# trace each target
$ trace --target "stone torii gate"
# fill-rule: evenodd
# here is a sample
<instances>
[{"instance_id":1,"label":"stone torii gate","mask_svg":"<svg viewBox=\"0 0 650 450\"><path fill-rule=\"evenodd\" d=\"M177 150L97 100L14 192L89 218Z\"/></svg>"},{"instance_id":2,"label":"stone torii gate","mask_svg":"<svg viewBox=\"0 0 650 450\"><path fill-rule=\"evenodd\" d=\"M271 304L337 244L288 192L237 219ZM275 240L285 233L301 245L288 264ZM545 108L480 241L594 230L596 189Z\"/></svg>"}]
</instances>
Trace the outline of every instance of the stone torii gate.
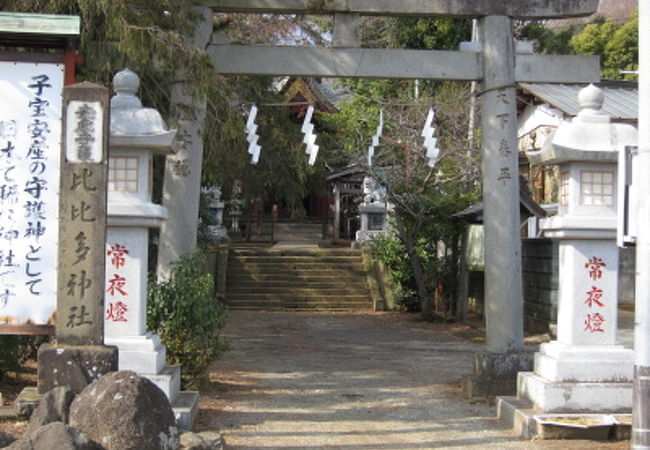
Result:
<instances>
[{"instance_id":1,"label":"stone torii gate","mask_svg":"<svg viewBox=\"0 0 650 450\"><path fill-rule=\"evenodd\" d=\"M319 0L202 0L200 4L218 12L323 14L334 14L334 48L247 46L220 44L208 46L207 50L217 71L223 74L330 77L424 79L480 81L483 88L482 107L483 189L485 237L485 285L487 358L481 365L494 375L503 374L503 365L516 369L512 356L520 353L523 348L523 301L522 297L518 167L515 84L519 82L545 82L550 83L595 82L600 80L598 57L521 54L516 53L512 29L512 18L539 19L590 15L597 10L598 0ZM359 49L358 19L362 15L479 18L482 46L472 51L434 51L391 49Z\"/></svg>"}]
</instances>

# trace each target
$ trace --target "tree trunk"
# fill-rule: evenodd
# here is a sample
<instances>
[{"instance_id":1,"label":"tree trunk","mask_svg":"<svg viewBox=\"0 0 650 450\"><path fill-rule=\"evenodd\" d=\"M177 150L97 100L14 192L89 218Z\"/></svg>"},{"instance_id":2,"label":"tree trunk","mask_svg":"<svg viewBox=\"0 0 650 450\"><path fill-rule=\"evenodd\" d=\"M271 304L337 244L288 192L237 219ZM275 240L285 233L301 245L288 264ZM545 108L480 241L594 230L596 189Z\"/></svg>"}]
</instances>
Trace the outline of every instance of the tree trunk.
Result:
<instances>
[{"instance_id":1,"label":"tree trunk","mask_svg":"<svg viewBox=\"0 0 650 450\"><path fill-rule=\"evenodd\" d=\"M406 248L414 278L416 283L417 292L420 299L421 310L424 320L432 320L434 316L434 312L433 303L426 286L426 280L419 257L418 258L416 247L413 239L405 233L401 232L401 238Z\"/></svg>"}]
</instances>

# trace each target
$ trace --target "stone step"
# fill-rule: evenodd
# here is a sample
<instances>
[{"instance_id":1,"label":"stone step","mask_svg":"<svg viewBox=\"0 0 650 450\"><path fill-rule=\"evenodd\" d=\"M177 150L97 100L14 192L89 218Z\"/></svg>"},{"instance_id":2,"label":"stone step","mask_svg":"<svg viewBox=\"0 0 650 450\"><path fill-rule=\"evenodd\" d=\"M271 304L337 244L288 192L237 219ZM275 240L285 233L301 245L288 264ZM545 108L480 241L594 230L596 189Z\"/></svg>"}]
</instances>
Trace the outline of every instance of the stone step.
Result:
<instances>
[{"instance_id":1,"label":"stone step","mask_svg":"<svg viewBox=\"0 0 650 450\"><path fill-rule=\"evenodd\" d=\"M165 393L171 404L174 404L177 399L180 392L181 374L181 368L177 366L166 365L158 374L142 374L142 376L150 380Z\"/></svg>"},{"instance_id":2,"label":"stone step","mask_svg":"<svg viewBox=\"0 0 650 450\"><path fill-rule=\"evenodd\" d=\"M597 441L630 440L632 418L632 414L580 413L565 413L549 414L535 408L530 401L514 396L500 396L496 398L497 410L497 415L500 422L507 427L512 428L513 433L525 439L575 439Z\"/></svg>"},{"instance_id":3,"label":"stone step","mask_svg":"<svg viewBox=\"0 0 650 450\"><path fill-rule=\"evenodd\" d=\"M344 268L338 267L333 268L330 266L314 266L310 267L304 266L293 266L287 265L285 266L279 265L269 265L265 267L255 266L245 266L239 267L231 266L227 272L227 275L250 274L286 274L314 276L322 275L323 276L334 276L346 274L350 275L361 276L367 273L360 267L348 267Z\"/></svg>"},{"instance_id":4,"label":"stone step","mask_svg":"<svg viewBox=\"0 0 650 450\"><path fill-rule=\"evenodd\" d=\"M39 391L37 386L27 386L19 394L14 403L15 412L18 417L29 417L40 401L43 396Z\"/></svg>"},{"instance_id":5,"label":"stone step","mask_svg":"<svg viewBox=\"0 0 650 450\"><path fill-rule=\"evenodd\" d=\"M346 249L285 249L238 247L230 251L227 275L227 285L225 302L231 309L313 311L317 310L336 311L353 311L373 309L373 304L369 291L366 272L359 251Z\"/></svg>"},{"instance_id":6,"label":"stone step","mask_svg":"<svg viewBox=\"0 0 650 450\"><path fill-rule=\"evenodd\" d=\"M344 264L313 261L312 260L301 262L286 261L279 259L276 261L267 261L261 262L243 263L236 261L228 261L229 269L227 270L231 273L241 270L251 271L252 270L276 270L282 268L283 270L292 269L311 270L309 271L320 270L340 272L348 269L357 270L363 270L363 263L360 261L348 262Z\"/></svg>"},{"instance_id":7,"label":"stone step","mask_svg":"<svg viewBox=\"0 0 650 450\"><path fill-rule=\"evenodd\" d=\"M365 311L372 308L372 301L355 303L346 303L342 304L330 302L324 302L306 303L302 302L296 303L287 302L267 303L248 302L229 304L229 308L233 310L248 310L271 311Z\"/></svg>"},{"instance_id":8,"label":"stone step","mask_svg":"<svg viewBox=\"0 0 650 450\"><path fill-rule=\"evenodd\" d=\"M286 301L297 302L304 301L326 301L335 300L339 302L352 302L369 300L370 298L369 294L363 295L343 295L334 293L327 295L312 295L290 292L284 293L227 293L226 298L226 302L238 300L248 300L264 302L269 301Z\"/></svg>"},{"instance_id":9,"label":"stone step","mask_svg":"<svg viewBox=\"0 0 650 450\"><path fill-rule=\"evenodd\" d=\"M321 288L326 286L330 286L334 288L339 288L347 286L362 286L367 287L367 279L365 274L330 276L318 276L283 274L243 274L227 278L227 289L229 290L238 286L247 287L258 285L262 285L271 287L276 286L283 286L289 288Z\"/></svg>"},{"instance_id":10,"label":"stone step","mask_svg":"<svg viewBox=\"0 0 650 450\"><path fill-rule=\"evenodd\" d=\"M337 296L360 295L367 295L368 289L367 285L358 283L357 285L343 284L339 286L327 285L320 287L315 287L312 285L304 285L297 287L298 285L281 284L271 285L264 283L260 283L252 285L240 285L234 286L228 290L229 295L246 294L267 294L286 295L284 294L311 296L326 295Z\"/></svg>"},{"instance_id":11,"label":"stone step","mask_svg":"<svg viewBox=\"0 0 650 450\"><path fill-rule=\"evenodd\" d=\"M371 309L372 303L369 299L365 299L355 302L338 302L334 300L320 301L293 301L277 299L273 301L245 300L241 300L228 303L229 309L253 308L257 308L265 310L279 310L283 309L292 310L298 309L309 310L326 310L330 309L347 310L352 310L357 311Z\"/></svg>"},{"instance_id":12,"label":"stone step","mask_svg":"<svg viewBox=\"0 0 650 450\"><path fill-rule=\"evenodd\" d=\"M320 274L316 273L310 274L298 274L286 272L282 273L259 273L245 273L229 274L227 280L227 284L229 288L237 285L245 285L261 283L270 284L281 284L302 286L309 284L323 285L326 284L334 286L342 285L352 283L366 283L365 273L344 273L340 274L334 273Z\"/></svg>"},{"instance_id":13,"label":"stone step","mask_svg":"<svg viewBox=\"0 0 650 450\"><path fill-rule=\"evenodd\" d=\"M293 257L360 257L360 250L344 249L319 249L315 250L307 249L277 249L267 248L263 249L255 248L230 248L230 257L234 258L247 257L276 257L280 256Z\"/></svg>"},{"instance_id":14,"label":"stone step","mask_svg":"<svg viewBox=\"0 0 650 450\"><path fill-rule=\"evenodd\" d=\"M360 255L338 256L328 255L307 255L303 256L287 255L261 255L241 256L231 255L230 258L231 262L245 264L271 262L296 263L310 262L331 264L332 263L360 263L361 261Z\"/></svg>"},{"instance_id":15,"label":"stone step","mask_svg":"<svg viewBox=\"0 0 650 450\"><path fill-rule=\"evenodd\" d=\"M171 405L174 413L177 425L182 430L191 430L193 424L198 413L199 399L199 393L194 391L181 391L178 395L176 401Z\"/></svg>"},{"instance_id":16,"label":"stone step","mask_svg":"<svg viewBox=\"0 0 650 450\"><path fill-rule=\"evenodd\" d=\"M324 264L315 264L311 263L307 264L273 264L271 263L263 265L252 264L250 265L238 265L234 264L229 267L227 271L227 275L236 275L239 273L284 273L307 274L317 274L321 273L325 275L334 275L350 273L357 275L366 273L362 264L355 265L335 266Z\"/></svg>"}]
</instances>

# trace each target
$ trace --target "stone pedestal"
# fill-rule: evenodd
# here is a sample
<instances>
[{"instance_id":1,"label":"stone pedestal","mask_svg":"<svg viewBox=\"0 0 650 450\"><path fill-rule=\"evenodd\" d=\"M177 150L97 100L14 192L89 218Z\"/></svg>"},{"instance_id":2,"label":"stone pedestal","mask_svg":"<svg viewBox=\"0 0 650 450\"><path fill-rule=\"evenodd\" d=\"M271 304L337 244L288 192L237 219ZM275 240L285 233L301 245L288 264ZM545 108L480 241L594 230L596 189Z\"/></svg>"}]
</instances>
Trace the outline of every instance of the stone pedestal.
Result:
<instances>
[{"instance_id":1,"label":"stone pedestal","mask_svg":"<svg viewBox=\"0 0 650 450\"><path fill-rule=\"evenodd\" d=\"M610 240L564 239L559 242L560 260L557 341L542 345L535 357L534 373L519 373L518 396L530 401L534 407L546 412L630 412L632 404L633 351L616 345L617 315L617 289L618 249L615 244L613 230L610 230ZM563 234L568 236L569 230L564 228ZM584 236L587 231L583 230L579 233Z\"/></svg>"},{"instance_id":2,"label":"stone pedestal","mask_svg":"<svg viewBox=\"0 0 650 450\"><path fill-rule=\"evenodd\" d=\"M78 394L87 386L105 374L118 370L118 348L108 346L69 346L44 344L39 347L38 354L38 391L42 395L59 386L66 386Z\"/></svg>"},{"instance_id":3,"label":"stone pedestal","mask_svg":"<svg viewBox=\"0 0 650 450\"><path fill-rule=\"evenodd\" d=\"M504 354L485 352L474 354L473 374L463 377L462 384L463 393L468 397L494 397L500 395L514 394L516 391L516 386L517 374L522 371L529 371L533 366L533 351L520 351L522 352L502 353Z\"/></svg>"},{"instance_id":4,"label":"stone pedestal","mask_svg":"<svg viewBox=\"0 0 650 450\"><path fill-rule=\"evenodd\" d=\"M158 336L147 331L146 322L147 277L149 229L160 227L167 216L167 209L151 202L152 160L154 153L166 154L170 152L175 131L168 131L158 112L150 108L143 108L139 99L135 96L139 83L137 75L127 69L117 74L114 80L114 87L117 94L112 100L111 130L109 155L108 210L108 224L106 244L106 303L104 319L105 342L119 348L119 369L133 371L151 380L165 393L174 409L179 427L190 428L197 410L198 393L181 393L180 388L180 368L166 365L166 349Z\"/></svg>"},{"instance_id":5,"label":"stone pedestal","mask_svg":"<svg viewBox=\"0 0 650 450\"><path fill-rule=\"evenodd\" d=\"M360 222L360 230L358 230L355 237L357 242L362 243L371 240L376 236L386 232L387 210L385 203L372 203L368 204L363 204L359 206Z\"/></svg>"}]
</instances>

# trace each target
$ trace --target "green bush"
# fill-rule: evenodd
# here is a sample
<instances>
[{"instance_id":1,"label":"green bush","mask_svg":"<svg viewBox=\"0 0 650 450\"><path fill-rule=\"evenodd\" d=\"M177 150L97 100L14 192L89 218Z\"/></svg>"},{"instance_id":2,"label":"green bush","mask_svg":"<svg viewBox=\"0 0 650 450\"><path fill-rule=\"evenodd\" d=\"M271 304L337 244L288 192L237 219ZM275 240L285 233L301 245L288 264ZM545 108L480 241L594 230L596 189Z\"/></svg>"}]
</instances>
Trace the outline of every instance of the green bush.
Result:
<instances>
[{"instance_id":1,"label":"green bush","mask_svg":"<svg viewBox=\"0 0 650 450\"><path fill-rule=\"evenodd\" d=\"M421 300L418 295L416 282L405 245L394 233L388 233L374 238L371 243L374 259L382 261L386 266L390 278L396 288L394 293L397 305L403 310L411 312L417 312L421 310ZM438 255L437 241L423 237L415 242L416 251L424 274L427 291L432 294L439 283L450 283L456 270L451 253L447 255Z\"/></svg>"},{"instance_id":2,"label":"green bush","mask_svg":"<svg viewBox=\"0 0 650 450\"><path fill-rule=\"evenodd\" d=\"M150 281L148 293L147 320L148 330L160 336L167 349L167 360L172 364L181 366L183 388L198 387L207 378L209 367L224 353L229 349L229 342L218 333L225 325L227 313L225 306L212 295L213 281L211 275L204 273L205 256L198 250L183 257L174 264L169 279L161 282Z\"/></svg>"},{"instance_id":3,"label":"green bush","mask_svg":"<svg viewBox=\"0 0 650 450\"><path fill-rule=\"evenodd\" d=\"M373 239L370 244L373 251L373 258L383 262L388 270L389 276L396 288L395 295L395 300L400 309L412 312L420 311L420 301L417 295L417 290L412 270L404 244L394 234L380 234Z\"/></svg>"},{"instance_id":4,"label":"green bush","mask_svg":"<svg viewBox=\"0 0 650 450\"><path fill-rule=\"evenodd\" d=\"M18 370L23 362L21 356L21 336L4 335L0 337L0 378L6 378L8 372L14 372Z\"/></svg>"}]
</instances>

